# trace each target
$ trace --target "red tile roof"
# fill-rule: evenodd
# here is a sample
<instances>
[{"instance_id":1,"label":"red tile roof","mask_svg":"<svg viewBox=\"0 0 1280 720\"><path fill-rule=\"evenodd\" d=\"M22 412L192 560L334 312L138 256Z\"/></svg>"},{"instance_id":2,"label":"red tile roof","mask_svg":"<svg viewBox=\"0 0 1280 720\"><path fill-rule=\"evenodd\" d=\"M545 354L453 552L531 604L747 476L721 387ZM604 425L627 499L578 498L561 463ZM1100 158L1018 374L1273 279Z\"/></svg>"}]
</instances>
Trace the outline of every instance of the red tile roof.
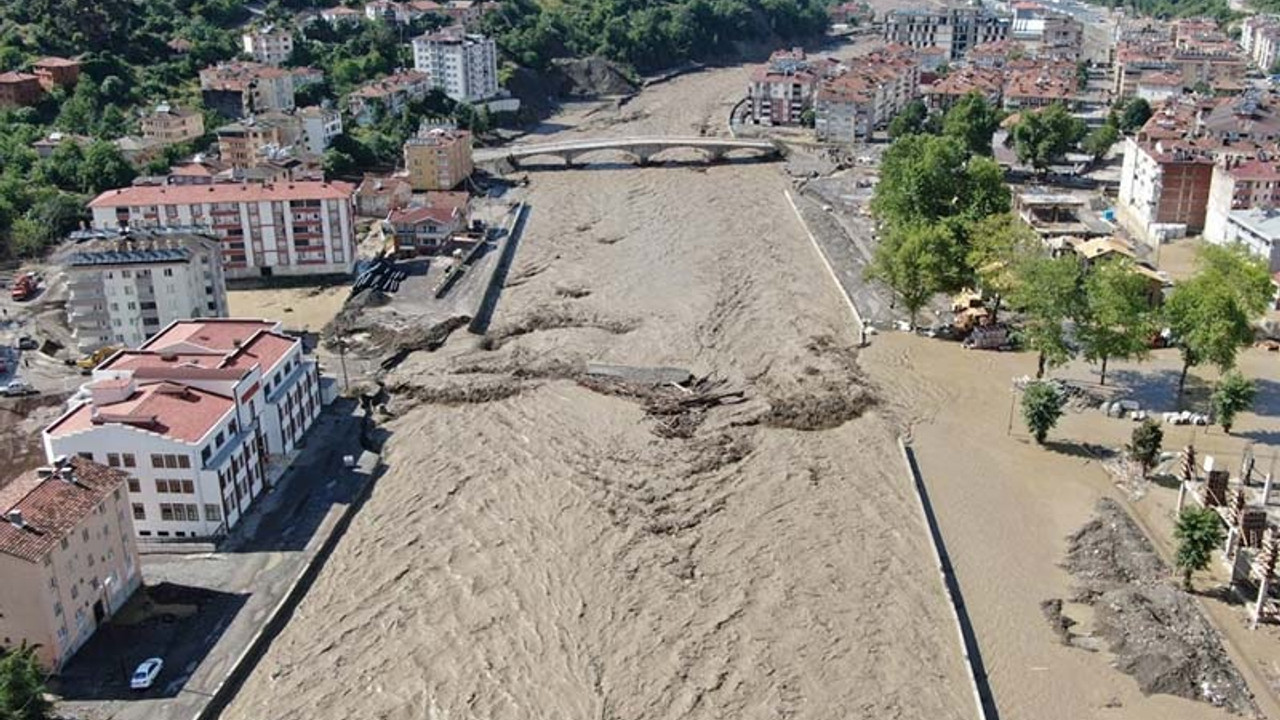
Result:
<instances>
[{"instance_id":1,"label":"red tile roof","mask_svg":"<svg viewBox=\"0 0 1280 720\"><path fill-rule=\"evenodd\" d=\"M453 220L458 214L458 208L452 207L423 207L419 206L393 210L387 220L394 225L415 225L429 221L439 224L446 224Z\"/></svg>"},{"instance_id":2,"label":"red tile roof","mask_svg":"<svg viewBox=\"0 0 1280 720\"><path fill-rule=\"evenodd\" d=\"M51 56L40 59L32 65L37 68L48 67L75 67L80 65L79 61L58 57Z\"/></svg>"},{"instance_id":3,"label":"red tile roof","mask_svg":"<svg viewBox=\"0 0 1280 720\"><path fill-rule=\"evenodd\" d=\"M247 369L258 364L264 373L271 371L279 362L299 341L295 338L272 332L263 331L259 333L226 358L223 367L228 368Z\"/></svg>"},{"instance_id":4,"label":"red tile roof","mask_svg":"<svg viewBox=\"0 0 1280 720\"><path fill-rule=\"evenodd\" d=\"M277 323L273 321L252 319L226 318L177 321L164 329L141 346L139 350L206 353L217 353L224 354L235 350L260 331L275 329Z\"/></svg>"},{"instance_id":5,"label":"red tile roof","mask_svg":"<svg viewBox=\"0 0 1280 720\"><path fill-rule=\"evenodd\" d=\"M87 403L77 406L47 428L45 432L54 437L61 437L91 429L103 424L120 424L163 435L182 442L193 443L198 442L229 413L233 411L235 404L232 398L215 393L174 383L161 381L140 385L130 397L120 402L98 405Z\"/></svg>"},{"instance_id":6,"label":"red tile roof","mask_svg":"<svg viewBox=\"0 0 1280 720\"><path fill-rule=\"evenodd\" d=\"M350 199L353 192L353 186L343 182L298 181L286 183L264 183L151 186L139 186L109 190L101 194L89 203L89 208L158 205L188 205L208 203L221 203L325 199L340 200Z\"/></svg>"},{"instance_id":7,"label":"red tile roof","mask_svg":"<svg viewBox=\"0 0 1280 720\"><path fill-rule=\"evenodd\" d=\"M12 72L0 73L0 83L18 83L35 81L38 82L39 78L35 75L26 73Z\"/></svg>"},{"instance_id":8,"label":"red tile roof","mask_svg":"<svg viewBox=\"0 0 1280 720\"><path fill-rule=\"evenodd\" d=\"M32 563L39 562L64 538L70 535L94 513L98 505L127 482L128 474L78 457L69 458L69 477L40 478L34 469L18 477L0 491L0 511L7 513L13 510L21 511L23 526L19 527L6 519L0 519L0 552Z\"/></svg>"}]
</instances>

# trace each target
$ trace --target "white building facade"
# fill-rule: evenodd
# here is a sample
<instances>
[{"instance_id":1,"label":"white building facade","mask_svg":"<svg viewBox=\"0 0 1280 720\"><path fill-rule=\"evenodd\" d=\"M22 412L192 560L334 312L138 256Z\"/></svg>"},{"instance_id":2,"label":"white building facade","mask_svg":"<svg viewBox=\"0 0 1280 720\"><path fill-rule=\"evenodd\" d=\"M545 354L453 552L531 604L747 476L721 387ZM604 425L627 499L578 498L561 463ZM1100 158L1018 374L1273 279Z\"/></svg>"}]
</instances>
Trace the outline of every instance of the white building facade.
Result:
<instances>
[{"instance_id":1,"label":"white building facade","mask_svg":"<svg viewBox=\"0 0 1280 720\"><path fill-rule=\"evenodd\" d=\"M267 485L269 462L289 457L321 410L318 365L303 353L301 340L280 333L278 322L233 319L173 323L139 350L119 352L94 370L93 380L71 399L71 409L44 431L45 450L51 456L76 455L128 472L131 512L138 536L147 539L180 539L217 537L236 525Z\"/></svg>"},{"instance_id":2,"label":"white building facade","mask_svg":"<svg viewBox=\"0 0 1280 720\"><path fill-rule=\"evenodd\" d=\"M242 34L242 47L245 54L250 56L256 61L267 65L276 66L284 64L289 58L293 51L293 34L286 29L278 29L271 26L252 29Z\"/></svg>"},{"instance_id":3,"label":"white building facade","mask_svg":"<svg viewBox=\"0 0 1280 720\"><path fill-rule=\"evenodd\" d=\"M477 34L467 34L459 27L454 27L416 38L412 41L415 69L429 76L432 87L439 89L452 99L461 102L478 102L494 97L499 93L496 46L493 40Z\"/></svg>"},{"instance_id":4,"label":"white building facade","mask_svg":"<svg viewBox=\"0 0 1280 720\"><path fill-rule=\"evenodd\" d=\"M318 106L312 106L297 110L297 116L301 123L301 140L308 152L318 155L322 154L343 131L341 114L337 109Z\"/></svg>"},{"instance_id":5,"label":"white building facade","mask_svg":"<svg viewBox=\"0 0 1280 720\"><path fill-rule=\"evenodd\" d=\"M143 232L106 235L79 242L66 256L63 264L69 292L67 303L68 320L80 351L87 354L106 345L136 347L178 319L227 316L226 286L219 244L216 238L189 233Z\"/></svg>"},{"instance_id":6,"label":"white building facade","mask_svg":"<svg viewBox=\"0 0 1280 720\"><path fill-rule=\"evenodd\" d=\"M101 229L173 227L206 229L221 240L222 262L227 278L286 275L346 274L353 271L355 260L353 187L342 182L299 181L286 183L259 183L174 186L136 186L107 191L89 203L94 228Z\"/></svg>"}]
</instances>

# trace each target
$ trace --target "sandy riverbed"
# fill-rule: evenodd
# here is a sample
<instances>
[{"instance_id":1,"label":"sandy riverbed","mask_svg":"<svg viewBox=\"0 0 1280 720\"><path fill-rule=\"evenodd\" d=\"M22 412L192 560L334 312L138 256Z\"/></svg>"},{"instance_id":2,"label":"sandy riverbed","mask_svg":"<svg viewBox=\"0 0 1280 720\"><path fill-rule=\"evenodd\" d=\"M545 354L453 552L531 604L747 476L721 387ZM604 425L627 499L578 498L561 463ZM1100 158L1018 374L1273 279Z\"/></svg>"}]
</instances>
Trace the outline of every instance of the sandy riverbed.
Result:
<instances>
[{"instance_id":1,"label":"sandy riverbed","mask_svg":"<svg viewBox=\"0 0 1280 720\"><path fill-rule=\"evenodd\" d=\"M614 169L536 174L528 195L534 213L493 326L499 349L480 350L476 338L457 334L438 354L414 354L387 379L400 389L385 454L389 469L284 633L277 639L226 716L238 718L385 718L968 717L972 711L955 634L928 553L927 542L888 422L862 387L845 309L783 197L786 181L773 164L701 168ZM563 379L557 369L584 359L686 367L746 393L747 403L710 410L689 437L660 438L638 403ZM633 121L592 112L592 131L688 133L721 122L747 80L745 69L694 75L654 89L621 110ZM462 402L451 388L493 388L467 397L491 402ZM450 403L404 400L424 396L457 400Z\"/></svg>"}]
</instances>

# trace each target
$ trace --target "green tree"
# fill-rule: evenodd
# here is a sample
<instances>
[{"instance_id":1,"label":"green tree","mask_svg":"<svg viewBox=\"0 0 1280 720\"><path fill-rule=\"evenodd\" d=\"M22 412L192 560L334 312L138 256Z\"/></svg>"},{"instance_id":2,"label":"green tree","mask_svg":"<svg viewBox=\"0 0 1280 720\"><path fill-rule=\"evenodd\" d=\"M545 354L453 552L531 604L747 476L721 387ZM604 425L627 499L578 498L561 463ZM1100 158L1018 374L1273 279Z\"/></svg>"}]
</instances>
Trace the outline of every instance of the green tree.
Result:
<instances>
[{"instance_id":1,"label":"green tree","mask_svg":"<svg viewBox=\"0 0 1280 720\"><path fill-rule=\"evenodd\" d=\"M812 128L815 126L816 116L816 111L812 108L806 108L801 112L800 121L801 126L808 128Z\"/></svg>"},{"instance_id":2,"label":"green tree","mask_svg":"<svg viewBox=\"0 0 1280 720\"><path fill-rule=\"evenodd\" d=\"M948 223L923 224L918 223L891 229L876 248L875 254L867 273L869 278L879 280L892 289L909 313L911 327L915 326L919 310L937 293L953 290L963 283L961 275L965 250L958 235Z\"/></svg>"},{"instance_id":3,"label":"green tree","mask_svg":"<svg viewBox=\"0 0 1280 720\"><path fill-rule=\"evenodd\" d=\"M52 705L45 696L44 675L35 656L36 647L24 643L18 648L8 651L0 661L0 718L7 720L45 720L51 716Z\"/></svg>"},{"instance_id":4,"label":"green tree","mask_svg":"<svg viewBox=\"0 0 1280 720\"><path fill-rule=\"evenodd\" d=\"M1120 132L1114 125L1104 124L1087 135L1080 145L1083 150L1093 156L1095 162L1102 160L1113 145L1120 140Z\"/></svg>"},{"instance_id":5,"label":"green tree","mask_svg":"<svg viewBox=\"0 0 1280 720\"><path fill-rule=\"evenodd\" d=\"M35 220L24 216L14 221L10 230L12 238L12 249L16 254L26 257L35 257L39 255L51 240L48 229Z\"/></svg>"},{"instance_id":6,"label":"green tree","mask_svg":"<svg viewBox=\"0 0 1280 720\"><path fill-rule=\"evenodd\" d=\"M909 134L920 134L925 132L927 121L929 117L929 111L923 102L919 100L912 100L889 122L888 131L890 137L896 139Z\"/></svg>"},{"instance_id":7,"label":"green tree","mask_svg":"<svg viewBox=\"0 0 1280 720\"><path fill-rule=\"evenodd\" d=\"M1208 363L1216 365L1224 372L1234 366L1240 348L1253 342L1254 335L1251 321L1261 315L1270 302L1271 290L1265 263L1238 246L1224 248L1209 246L1203 249L1198 259L1199 269L1193 277L1176 284L1164 309L1165 320L1175 336L1182 355L1183 365L1178 387L1178 397L1182 397L1189 368Z\"/></svg>"},{"instance_id":8,"label":"green tree","mask_svg":"<svg viewBox=\"0 0 1280 720\"><path fill-rule=\"evenodd\" d=\"M1009 193L999 166L988 158L971 158L961 142L954 138L928 135L906 135L894 141L882 158L880 176L872 202L872 210L885 224L891 226L934 222L947 218L964 215L974 219L1009 210Z\"/></svg>"},{"instance_id":9,"label":"green tree","mask_svg":"<svg viewBox=\"0 0 1280 720\"><path fill-rule=\"evenodd\" d=\"M1152 419L1146 419L1133 429L1128 450L1129 457L1140 466L1144 478L1159 459L1163 440L1163 431L1160 424Z\"/></svg>"},{"instance_id":10,"label":"green tree","mask_svg":"<svg viewBox=\"0 0 1280 720\"><path fill-rule=\"evenodd\" d=\"M1073 257L1066 256L1057 258L1039 255L1024 259L1014 269L1015 278L1008 296L1009 304L1023 316L1022 336L1027 345L1038 353L1036 378L1043 378L1046 367L1063 364L1073 356L1073 350L1067 339L1065 326L1067 321L1079 316L1082 302L1081 264Z\"/></svg>"},{"instance_id":11,"label":"green tree","mask_svg":"<svg viewBox=\"0 0 1280 720\"><path fill-rule=\"evenodd\" d=\"M1126 260L1098 261L1085 276L1081 312L1076 321L1076 335L1086 361L1100 363L1100 384L1105 385L1108 360L1112 358L1127 359L1143 359L1149 355L1150 340L1158 330L1155 316L1148 297L1148 283L1145 277L1135 272L1132 262Z\"/></svg>"},{"instance_id":12,"label":"green tree","mask_svg":"<svg viewBox=\"0 0 1280 720\"><path fill-rule=\"evenodd\" d=\"M1186 507L1178 516L1174 530L1174 536L1178 543L1175 559L1176 564L1183 572L1183 588L1189 592L1192 588L1192 576L1194 572L1206 569L1209 565L1214 548L1220 546L1225 539L1220 518L1212 508Z\"/></svg>"},{"instance_id":13,"label":"green tree","mask_svg":"<svg viewBox=\"0 0 1280 720\"><path fill-rule=\"evenodd\" d=\"M1230 434L1237 414L1251 408L1255 400L1257 389L1254 382L1245 378L1237 371L1232 370L1223 375L1217 384L1211 398L1211 407L1225 433Z\"/></svg>"},{"instance_id":14,"label":"green tree","mask_svg":"<svg viewBox=\"0 0 1280 720\"><path fill-rule=\"evenodd\" d=\"M1042 172L1076 145L1085 134L1086 129L1083 121L1071 115L1062 104L1056 103L1042 110L1024 113L1011 132L1014 148L1020 162L1031 164L1036 170Z\"/></svg>"},{"instance_id":15,"label":"green tree","mask_svg":"<svg viewBox=\"0 0 1280 720\"><path fill-rule=\"evenodd\" d=\"M1145 125L1153 113L1149 103L1143 98L1132 98L1124 107L1120 120L1120 130L1126 133L1133 132Z\"/></svg>"},{"instance_id":16,"label":"green tree","mask_svg":"<svg viewBox=\"0 0 1280 720\"><path fill-rule=\"evenodd\" d=\"M1057 423L1064 412L1066 397L1053 383L1044 381L1035 381L1028 384L1022 395L1021 406L1024 421L1038 444L1044 444L1048 433Z\"/></svg>"},{"instance_id":17,"label":"green tree","mask_svg":"<svg viewBox=\"0 0 1280 720\"><path fill-rule=\"evenodd\" d=\"M956 102L945 114L942 125L942 134L959 140L971 155L992 156L992 138L1003 118L1003 113L996 107L988 103L982 95L976 92L971 92Z\"/></svg>"},{"instance_id":18,"label":"green tree","mask_svg":"<svg viewBox=\"0 0 1280 720\"><path fill-rule=\"evenodd\" d=\"M1011 292L1017 281L1016 270L1024 260L1041 253L1042 245L1035 231L1014 214L1006 212L987 216L973 222L968 231L970 241L966 263L973 269L981 290L993 299L992 312L993 321L997 317L1004 297Z\"/></svg>"},{"instance_id":19,"label":"green tree","mask_svg":"<svg viewBox=\"0 0 1280 720\"><path fill-rule=\"evenodd\" d=\"M97 194L109 189L128 186L136 176L136 172L116 146L106 141L98 140L91 144L85 152L80 175L81 185L86 191Z\"/></svg>"}]
</instances>

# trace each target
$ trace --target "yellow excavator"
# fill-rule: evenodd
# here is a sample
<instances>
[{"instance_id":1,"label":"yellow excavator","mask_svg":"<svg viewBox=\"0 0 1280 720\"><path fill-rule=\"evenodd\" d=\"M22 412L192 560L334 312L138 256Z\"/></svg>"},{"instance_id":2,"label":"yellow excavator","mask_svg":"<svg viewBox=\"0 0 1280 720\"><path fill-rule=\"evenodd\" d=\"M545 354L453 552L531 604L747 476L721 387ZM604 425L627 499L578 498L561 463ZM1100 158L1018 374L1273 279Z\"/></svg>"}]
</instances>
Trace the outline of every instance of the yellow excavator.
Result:
<instances>
[{"instance_id":1,"label":"yellow excavator","mask_svg":"<svg viewBox=\"0 0 1280 720\"><path fill-rule=\"evenodd\" d=\"M120 348L112 346L105 346L94 351L83 357L76 362L77 367L85 374L90 372L101 363L119 350Z\"/></svg>"}]
</instances>

